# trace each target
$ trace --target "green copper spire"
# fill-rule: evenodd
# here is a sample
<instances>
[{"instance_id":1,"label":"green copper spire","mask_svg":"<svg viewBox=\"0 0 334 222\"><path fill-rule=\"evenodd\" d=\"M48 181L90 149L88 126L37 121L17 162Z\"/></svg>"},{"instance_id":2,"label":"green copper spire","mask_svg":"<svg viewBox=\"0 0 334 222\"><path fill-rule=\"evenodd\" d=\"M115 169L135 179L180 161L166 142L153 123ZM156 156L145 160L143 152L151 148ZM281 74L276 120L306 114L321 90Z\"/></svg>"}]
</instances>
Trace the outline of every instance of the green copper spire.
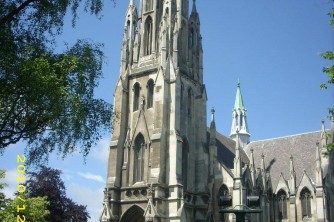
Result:
<instances>
[{"instance_id":1,"label":"green copper spire","mask_svg":"<svg viewBox=\"0 0 334 222\"><path fill-rule=\"evenodd\" d=\"M240 82L238 79L237 90L236 97L234 107L235 110L242 109L242 110L246 110L245 106L244 105L241 92L240 86Z\"/></svg>"}]
</instances>

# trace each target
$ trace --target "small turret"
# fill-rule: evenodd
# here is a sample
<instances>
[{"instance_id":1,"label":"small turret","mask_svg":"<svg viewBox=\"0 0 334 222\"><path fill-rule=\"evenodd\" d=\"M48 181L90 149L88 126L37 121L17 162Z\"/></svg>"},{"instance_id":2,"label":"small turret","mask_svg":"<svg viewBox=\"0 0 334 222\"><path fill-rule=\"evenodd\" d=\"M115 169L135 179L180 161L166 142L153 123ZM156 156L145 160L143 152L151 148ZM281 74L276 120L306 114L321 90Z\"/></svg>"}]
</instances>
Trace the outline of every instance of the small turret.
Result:
<instances>
[{"instance_id":1,"label":"small turret","mask_svg":"<svg viewBox=\"0 0 334 222\"><path fill-rule=\"evenodd\" d=\"M121 59L122 63L121 64L121 72L123 72L127 69L129 65L132 65L133 61L133 57L135 57L133 48L135 39L136 37L136 28L138 19L137 10L133 0L130 0L130 1L126 14L126 18L124 27L123 42L122 52Z\"/></svg>"},{"instance_id":2,"label":"small turret","mask_svg":"<svg viewBox=\"0 0 334 222\"><path fill-rule=\"evenodd\" d=\"M202 53L203 55L202 48L202 39L200 29L200 21L196 6L196 1L194 0L193 2L192 11L190 15L189 22L189 37L188 41L189 51L188 56L190 70L189 71L190 77L197 81L201 83L203 82L203 74Z\"/></svg>"}]
</instances>

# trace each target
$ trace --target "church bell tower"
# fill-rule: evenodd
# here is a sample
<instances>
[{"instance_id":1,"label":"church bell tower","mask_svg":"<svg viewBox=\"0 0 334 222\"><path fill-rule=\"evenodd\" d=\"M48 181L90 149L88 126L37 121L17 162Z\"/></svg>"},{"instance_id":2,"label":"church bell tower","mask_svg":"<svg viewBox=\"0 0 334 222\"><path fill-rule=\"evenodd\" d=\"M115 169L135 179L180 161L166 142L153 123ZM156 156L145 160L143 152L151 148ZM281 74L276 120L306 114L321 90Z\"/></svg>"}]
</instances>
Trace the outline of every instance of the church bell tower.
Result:
<instances>
[{"instance_id":1,"label":"church bell tower","mask_svg":"<svg viewBox=\"0 0 334 222\"><path fill-rule=\"evenodd\" d=\"M100 222L155 221L204 221L206 216L209 197L207 185L209 180L209 157L207 145L206 106L207 97L205 87L203 83L202 41L199 17L194 0L190 16L188 11L189 5L189 0L140 0L139 11L133 0L130 0L125 19L121 56L121 66L119 76L114 93L114 111L113 132L110 144L107 181L101 218Z\"/></svg>"}]
</instances>

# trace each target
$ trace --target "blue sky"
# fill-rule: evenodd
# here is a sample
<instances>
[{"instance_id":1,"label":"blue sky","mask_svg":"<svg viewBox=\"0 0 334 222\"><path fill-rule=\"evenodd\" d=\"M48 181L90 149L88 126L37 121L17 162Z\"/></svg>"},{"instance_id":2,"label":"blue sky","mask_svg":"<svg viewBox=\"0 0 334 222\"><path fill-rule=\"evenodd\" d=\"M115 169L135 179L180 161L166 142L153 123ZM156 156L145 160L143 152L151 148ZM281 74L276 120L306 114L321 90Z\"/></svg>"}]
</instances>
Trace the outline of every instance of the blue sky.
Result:
<instances>
[{"instance_id":1,"label":"blue sky","mask_svg":"<svg viewBox=\"0 0 334 222\"><path fill-rule=\"evenodd\" d=\"M320 52L334 49L334 33L329 24L329 18L327 14L334 5L327 0L235 0L231 1L223 0L197 0L197 9L200 15L204 54L204 79L208 95L207 112L214 106L216 110L216 125L218 130L225 135L229 135L231 124L231 113L235 97L237 80L240 79L242 92L245 105L248 111L248 122L252 140L258 140L320 130L321 122L328 114L327 108L333 106L334 91L333 86L325 91L320 90L319 85L327 80L321 68L329 64L319 56ZM96 96L112 102L114 89L119 73L121 46L125 12L128 4L128 0L118 0L115 8L111 2L106 1L101 21L84 13L79 13L79 19L75 28L71 28L71 18L67 15L63 34L58 40L57 50L62 51L65 42L72 44L79 38L87 38L97 42L104 43L104 50L107 62L103 67L104 76L96 92ZM72 197L74 201L87 205L93 221L98 221L98 216L102 208L103 195L102 191L105 184L107 164L108 146L110 135L106 134L104 139L92 150L85 165L77 152L64 160L58 159L54 154L50 161L50 166L63 170L63 175L67 188L68 196ZM25 143L19 143L9 148L0 159L0 167L8 170L6 181L10 184L5 193L9 195L15 190L16 168L16 155L24 152ZM325 126L330 127L328 120Z\"/></svg>"}]
</instances>

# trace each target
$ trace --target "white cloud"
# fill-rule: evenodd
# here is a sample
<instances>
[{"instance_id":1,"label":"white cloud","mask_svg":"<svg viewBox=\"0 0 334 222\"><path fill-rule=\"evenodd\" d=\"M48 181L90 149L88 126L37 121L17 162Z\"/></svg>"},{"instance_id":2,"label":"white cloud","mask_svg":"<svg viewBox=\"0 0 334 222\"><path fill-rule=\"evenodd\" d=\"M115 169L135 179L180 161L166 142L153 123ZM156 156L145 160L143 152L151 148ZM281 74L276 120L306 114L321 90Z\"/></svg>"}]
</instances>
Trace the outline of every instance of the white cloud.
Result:
<instances>
[{"instance_id":1,"label":"white cloud","mask_svg":"<svg viewBox=\"0 0 334 222\"><path fill-rule=\"evenodd\" d=\"M109 146L110 140L106 138L104 138L99 141L96 147L92 148L90 152L91 152L89 156L92 157L92 158L102 162L102 163L106 164L108 160L109 150Z\"/></svg>"},{"instance_id":2,"label":"white cloud","mask_svg":"<svg viewBox=\"0 0 334 222\"><path fill-rule=\"evenodd\" d=\"M93 189L91 189L82 185L81 185L73 183L68 186L68 190L67 194L72 198L74 202L79 203L77 204L87 205L87 209L91 218L90 217L89 222L95 222L99 221L100 214L102 213L103 192L104 188L105 187L100 187Z\"/></svg>"},{"instance_id":3,"label":"white cloud","mask_svg":"<svg viewBox=\"0 0 334 222\"><path fill-rule=\"evenodd\" d=\"M88 172L84 173L82 172L78 172L77 174L86 179L91 180L98 182L105 183L105 182L102 176L95 174L90 173Z\"/></svg>"}]
</instances>

